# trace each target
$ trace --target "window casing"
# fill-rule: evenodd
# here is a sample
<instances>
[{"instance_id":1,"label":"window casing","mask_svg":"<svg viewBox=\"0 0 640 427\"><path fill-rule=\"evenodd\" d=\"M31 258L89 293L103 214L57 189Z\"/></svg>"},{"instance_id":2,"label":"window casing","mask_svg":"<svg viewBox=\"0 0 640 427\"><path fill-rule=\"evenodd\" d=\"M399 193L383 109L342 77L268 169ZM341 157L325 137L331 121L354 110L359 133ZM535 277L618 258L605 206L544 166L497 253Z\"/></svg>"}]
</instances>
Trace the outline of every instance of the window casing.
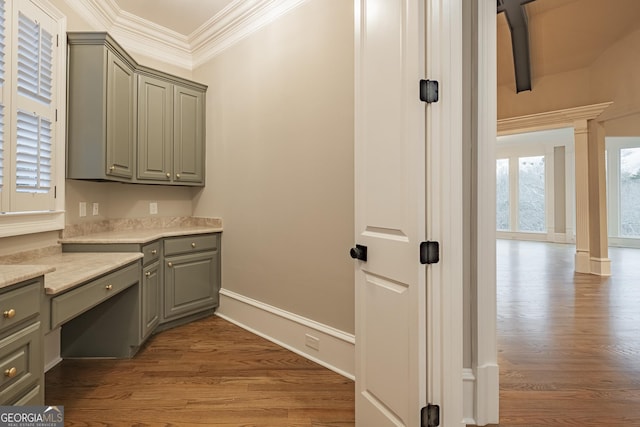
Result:
<instances>
[{"instance_id":1,"label":"window casing","mask_svg":"<svg viewBox=\"0 0 640 427\"><path fill-rule=\"evenodd\" d=\"M64 120L66 83L65 67L66 59L66 18L46 0L0 0L0 127L0 237L60 229L64 227Z\"/></svg>"}]
</instances>

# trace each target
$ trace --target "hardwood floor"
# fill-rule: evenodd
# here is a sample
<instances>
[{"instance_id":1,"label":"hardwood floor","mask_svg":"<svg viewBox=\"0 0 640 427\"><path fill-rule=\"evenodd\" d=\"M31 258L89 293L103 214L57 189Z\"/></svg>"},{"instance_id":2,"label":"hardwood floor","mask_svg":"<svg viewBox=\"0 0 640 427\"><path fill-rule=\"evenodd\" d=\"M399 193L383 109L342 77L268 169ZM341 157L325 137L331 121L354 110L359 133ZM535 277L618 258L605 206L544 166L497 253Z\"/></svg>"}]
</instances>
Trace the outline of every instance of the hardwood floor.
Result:
<instances>
[{"instance_id":1,"label":"hardwood floor","mask_svg":"<svg viewBox=\"0 0 640 427\"><path fill-rule=\"evenodd\" d=\"M573 273L574 246L531 242L499 241L497 245L498 269L498 341L500 372L500 426L640 426L640 250L610 248L613 274L609 278Z\"/></svg>"},{"instance_id":2,"label":"hardwood floor","mask_svg":"<svg viewBox=\"0 0 640 427\"><path fill-rule=\"evenodd\" d=\"M500 370L500 427L575 426L640 426L640 250L610 248L613 275L608 278L573 273L574 246L532 242L498 241L498 343ZM46 403L65 405L66 426L354 426L354 386L353 382L214 316L155 336L133 360L66 360L46 374Z\"/></svg>"},{"instance_id":3,"label":"hardwood floor","mask_svg":"<svg viewBox=\"0 0 640 427\"><path fill-rule=\"evenodd\" d=\"M147 345L132 360L65 360L46 374L45 400L47 404L65 406L65 426L322 426L346 427L354 425L354 385L352 381L246 331L216 316L211 317L163 332L151 338Z\"/></svg>"}]
</instances>

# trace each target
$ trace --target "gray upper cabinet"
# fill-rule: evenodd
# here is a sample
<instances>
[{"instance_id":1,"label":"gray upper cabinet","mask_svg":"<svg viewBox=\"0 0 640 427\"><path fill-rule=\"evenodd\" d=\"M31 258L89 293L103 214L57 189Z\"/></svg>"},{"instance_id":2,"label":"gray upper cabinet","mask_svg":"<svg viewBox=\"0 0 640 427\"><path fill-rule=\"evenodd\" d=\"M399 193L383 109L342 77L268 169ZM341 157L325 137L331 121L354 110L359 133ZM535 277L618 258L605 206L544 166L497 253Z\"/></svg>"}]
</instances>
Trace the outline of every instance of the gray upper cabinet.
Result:
<instances>
[{"instance_id":1,"label":"gray upper cabinet","mask_svg":"<svg viewBox=\"0 0 640 427\"><path fill-rule=\"evenodd\" d=\"M82 179L129 181L133 178L134 118L134 63L108 36L96 37L95 33L89 33L88 37L79 39L70 34L68 40L68 69L67 178Z\"/></svg>"},{"instance_id":2,"label":"gray upper cabinet","mask_svg":"<svg viewBox=\"0 0 640 427\"><path fill-rule=\"evenodd\" d=\"M69 56L68 79L69 100L68 104L67 177L73 179L112 180L137 183L200 186L204 185L205 133L204 119L206 86L137 64L107 33L84 32L80 33L68 33Z\"/></svg>"},{"instance_id":3,"label":"gray upper cabinet","mask_svg":"<svg viewBox=\"0 0 640 427\"><path fill-rule=\"evenodd\" d=\"M204 179L204 89L195 87L189 87L177 81L169 81L154 76L141 74L138 78L138 167L137 177L141 181L152 181L168 183L176 185L203 185Z\"/></svg>"},{"instance_id":4,"label":"gray upper cabinet","mask_svg":"<svg viewBox=\"0 0 640 427\"><path fill-rule=\"evenodd\" d=\"M138 110L137 173L138 179L168 182L172 181L173 129L173 85L166 81L149 76L141 75L138 79Z\"/></svg>"},{"instance_id":5,"label":"gray upper cabinet","mask_svg":"<svg viewBox=\"0 0 640 427\"><path fill-rule=\"evenodd\" d=\"M173 159L175 180L184 184L191 183L201 183L204 179L204 158L201 153L205 150L203 145L204 123L204 92L176 85L174 89L174 103L175 107L174 122L174 155Z\"/></svg>"}]
</instances>

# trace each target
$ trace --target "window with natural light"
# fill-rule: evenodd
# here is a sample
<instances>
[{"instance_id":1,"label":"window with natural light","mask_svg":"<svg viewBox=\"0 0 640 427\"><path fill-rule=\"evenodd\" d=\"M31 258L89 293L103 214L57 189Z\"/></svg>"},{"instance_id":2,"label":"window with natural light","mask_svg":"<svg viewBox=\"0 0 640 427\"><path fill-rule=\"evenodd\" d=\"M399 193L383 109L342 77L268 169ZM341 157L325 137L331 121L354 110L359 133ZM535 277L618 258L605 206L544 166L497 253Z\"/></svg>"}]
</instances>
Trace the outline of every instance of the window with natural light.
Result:
<instances>
[{"instance_id":1,"label":"window with natural light","mask_svg":"<svg viewBox=\"0 0 640 427\"><path fill-rule=\"evenodd\" d=\"M509 159L496 159L496 224L497 230L506 231L510 229L510 194L509 171Z\"/></svg>"},{"instance_id":2,"label":"window with natural light","mask_svg":"<svg viewBox=\"0 0 640 427\"><path fill-rule=\"evenodd\" d=\"M60 34L64 34L66 22L63 15L48 3L37 0L0 0L0 236L24 234L59 229L64 226L64 119L59 121L58 116L64 117L65 76L65 38L60 39Z\"/></svg>"},{"instance_id":3,"label":"window with natural light","mask_svg":"<svg viewBox=\"0 0 640 427\"><path fill-rule=\"evenodd\" d=\"M620 149L620 222L619 231L621 237L627 237L636 238L640 237L640 147Z\"/></svg>"},{"instance_id":4,"label":"window with natural light","mask_svg":"<svg viewBox=\"0 0 640 427\"><path fill-rule=\"evenodd\" d=\"M522 157L518 159L518 230L526 232L546 232L545 209L545 156L534 156L532 157Z\"/></svg>"}]
</instances>

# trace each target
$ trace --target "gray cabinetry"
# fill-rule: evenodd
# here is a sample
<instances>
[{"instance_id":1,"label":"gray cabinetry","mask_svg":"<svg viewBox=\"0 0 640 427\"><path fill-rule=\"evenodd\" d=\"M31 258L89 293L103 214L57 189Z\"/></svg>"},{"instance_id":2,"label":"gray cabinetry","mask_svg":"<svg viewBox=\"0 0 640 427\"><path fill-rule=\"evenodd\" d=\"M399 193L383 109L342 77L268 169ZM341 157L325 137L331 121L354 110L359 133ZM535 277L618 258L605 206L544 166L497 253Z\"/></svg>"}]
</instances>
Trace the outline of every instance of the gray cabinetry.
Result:
<instances>
[{"instance_id":1,"label":"gray cabinetry","mask_svg":"<svg viewBox=\"0 0 640 427\"><path fill-rule=\"evenodd\" d=\"M174 89L174 110L173 131L174 135L173 158L173 180L184 185L204 183L204 92L175 84Z\"/></svg>"},{"instance_id":2,"label":"gray cabinetry","mask_svg":"<svg viewBox=\"0 0 640 427\"><path fill-rule=\"evenodd\" d=\"M0 295L0 405L42 405L44 401L43 370L43 335L40 319L40 307L43 296L43 279L39 278L2 289Z\"/></svg>"},{"instance_id":3,"label":"gray cabinetry","mask_svg":"<svg viewBox=\"0 0 640 427\"><path fill-rule=\"evenodd\" d=\"M103 180L129 181L133 178L134 118L134 84L135 78L133 60L115 44L109 36L78 38L69 33L68 79L67 170L67 178Z\"/></svg>"},{"instance_id":4,"label":"gray cabinetry","mask_svg":"<svg viewBox=\"0 0 640 427\"><path fill-rule=\"evenodd\" d=\"M160 294L162 282L160 267L160 242L156 241L143 247L144 258L143 259L143 270L141 296L141 312L142 316L141 323L141 336L143 340L147 338L159 324L160 316Z\"/></svg>"},{"instance_id":5,"label":"gray cabinetry","mask_svg":"<svg viewBox=\"0 0 640 427\"><path fill-rule=\"evenodd\" d=\"M138 79L138 114L137 127L138 131L137 150L137 177L141 180L153 180L161 182L172 182L173 130L173 85L167 81L142 74Z\"/></svg>"},{"instance_id":6,"label":"gray cabinetry","mask_svg":"<svg viewBox=\"0 0 640 427\"><path fill-rule=\"evenodd\" d=\"M220 268L221 246L220 232L163 238L146 244L130 243L63 243L63 252L140 252L144 253L139 294L140 305L139 310L140 316L139 325L141 342L154 332L174 326L208 314L218 307L221 282Z\"/></svg>"},{"instance_id":7,"label":"gray cabinetry","mask_svg":"<svg viewBox=\"0 0 640 427\"><path fill-rule=\"evenodd\" d=\"M189 87L186 82L181 82L176 78L169 80L163 77L140 73L138 77L138 106L137 177L140 182L148 181L178 185L202 185L204 181L204 88L196 86Z\"/></svg>"},{"instance_id":8,"label":"gray cabinetry","mask_svg":"<svg viewBox=\"0 0 640 427\"><path fill-rule=\"evenodd\" d=\"M52 328L62 325L60 345L60 353L62 357L99 357L130 358L136 353L141 343L140 328L139 285L141 272L140 261L135 262L80 285L70 290L52 297L50 302Z\"/></svg>"},{"instance_id":9,"label":"gray cabinetry","mask_svg":"<svg viewBox=\"0 0 640 427\"><path fill-rule=\"evenodd\" d=\"M206 86L137 64L107 33L91 32L68 33L68 54L67 177L72 179L113 180L137 183L200 186L204 185L205 133L204 123Z\"/></svg>"},{"instance_id":10,"label":"gray cabinetry","mask_svg":"<svg viewBox=\"0 0 640 427\"><path fill-rule=\"evenodd\" d=\"M169 238L164 240L164 297L163 320L167 321L179 318L217 307L220 282L219 255L219 235L214 233L209 235Z\"/></svg>"}]
</instances>

